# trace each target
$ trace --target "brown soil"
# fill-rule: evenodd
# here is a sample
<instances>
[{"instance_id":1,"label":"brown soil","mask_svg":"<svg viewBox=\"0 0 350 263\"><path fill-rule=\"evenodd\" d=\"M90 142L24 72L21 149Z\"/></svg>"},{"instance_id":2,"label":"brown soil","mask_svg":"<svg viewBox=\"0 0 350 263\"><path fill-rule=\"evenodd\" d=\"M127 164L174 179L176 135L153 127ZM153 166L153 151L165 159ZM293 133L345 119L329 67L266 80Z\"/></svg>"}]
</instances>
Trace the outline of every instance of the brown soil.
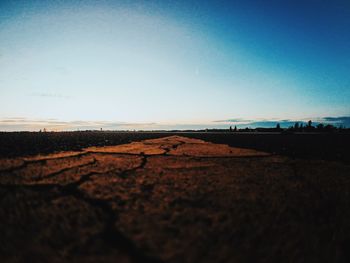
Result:
<instances>
[{"instance_id":1,"label":"brown soil","mask_svg":"<svg viewBox=\"0 0 350 263\"><path fill-rule=\"evenodd\" d=\"M81 151L73 151L28 157L0 159L0 262L114 262L345 262L349 258L350 234L350 166L340 162L292 159L255 150L231 147L178 136L171 136L123 145L85 148Z\"/></svg>"}]
</instances>

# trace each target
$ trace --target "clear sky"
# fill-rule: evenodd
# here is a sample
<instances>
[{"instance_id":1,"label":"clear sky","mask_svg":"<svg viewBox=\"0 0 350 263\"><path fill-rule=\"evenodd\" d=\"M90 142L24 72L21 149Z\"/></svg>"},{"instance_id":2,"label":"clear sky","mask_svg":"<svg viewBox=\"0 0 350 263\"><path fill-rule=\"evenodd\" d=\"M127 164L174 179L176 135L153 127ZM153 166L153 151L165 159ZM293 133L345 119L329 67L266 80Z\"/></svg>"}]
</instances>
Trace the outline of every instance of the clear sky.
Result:
<instances>
[{"instance_id":1,"label":"clear sky","mask_svg":"<svg viewBox=\"0 0 350 263\"><path fill-rule=\"evenodd\" d=\"M51 1L35 0L12 1L0 0L0 130L35 129L49 124L58 129L74 129L91 125L113 128L191 127L197 125L219 127L231 123L248 120L287 120L350 116L350 1L315 1L311 0L277 1L93 1Z\"/></svg>"}]
</instances>

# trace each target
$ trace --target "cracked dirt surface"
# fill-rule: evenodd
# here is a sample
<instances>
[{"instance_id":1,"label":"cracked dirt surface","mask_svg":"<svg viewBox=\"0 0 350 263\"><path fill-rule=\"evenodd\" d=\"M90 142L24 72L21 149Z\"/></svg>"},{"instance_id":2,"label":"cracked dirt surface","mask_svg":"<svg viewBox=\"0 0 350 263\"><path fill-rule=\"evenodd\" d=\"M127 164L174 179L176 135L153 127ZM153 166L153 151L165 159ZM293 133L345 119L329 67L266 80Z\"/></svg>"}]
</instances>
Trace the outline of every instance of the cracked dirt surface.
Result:
<instances>
[{"instance_id":1,"label":"cracked dirt surface","mask_svg":"<svg viewBox=\"0 0 350 263\"><path fill-rule=\"evenodd\" d=\"M0 159L0 262L60 262L345 262L349 258L350 234L350 167L344 163L325 161L292 160L288 158L248 149L232 148L226 145L209 143L201 140L177 136L172 136L123 145L102 147L91 147L78 152L66 152L22 158Z\"/></svg>"}]
</instances>

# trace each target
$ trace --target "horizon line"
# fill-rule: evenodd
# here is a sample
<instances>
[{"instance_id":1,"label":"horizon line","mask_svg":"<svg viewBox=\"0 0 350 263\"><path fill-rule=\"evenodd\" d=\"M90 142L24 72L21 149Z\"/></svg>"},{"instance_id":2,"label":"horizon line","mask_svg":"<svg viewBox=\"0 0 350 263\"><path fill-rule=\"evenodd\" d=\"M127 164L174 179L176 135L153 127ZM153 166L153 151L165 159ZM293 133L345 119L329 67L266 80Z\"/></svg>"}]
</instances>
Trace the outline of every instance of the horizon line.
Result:
<instances>
[{"instance_id":1,"label":"horizon line","mask_svg":"<svg viewBox=\"0 0 350 263\"><path fill-rule=\"evenodd\" d=\"M235 126L240 129L249 128L255 129L258 128L275 128L278 122L281 128L287 128L294 125L297 122L301 124L306 124L310 119L314 125L323 124L330 124L336 127L350 128L350 113L348 116L303 118L289 119L279 119L275 118L267 119L256 119L252 118L248 119L240 118L234 118L218 120L214 120L206 122L179 122L175 123L155 122L128 122L106 121L64 121L51 118L49 119L31 119L22 117L4 118L0 119L0 131L4 132L19 131L38 131L42 130L53 131L66 131L91 130L129 131L131 130L144 131L189 130L222 129L229 129L230 126Z\"/></svg>"}]
</instances>

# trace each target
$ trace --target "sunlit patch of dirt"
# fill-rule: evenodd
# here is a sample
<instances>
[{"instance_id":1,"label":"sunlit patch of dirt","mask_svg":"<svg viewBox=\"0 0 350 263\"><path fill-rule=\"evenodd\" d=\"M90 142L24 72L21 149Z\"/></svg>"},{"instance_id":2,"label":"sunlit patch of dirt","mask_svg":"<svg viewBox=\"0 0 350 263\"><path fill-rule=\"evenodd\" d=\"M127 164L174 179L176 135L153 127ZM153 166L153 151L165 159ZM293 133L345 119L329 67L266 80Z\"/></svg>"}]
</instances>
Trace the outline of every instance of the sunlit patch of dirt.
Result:
<instances>
[{"instance_id":1,"label":"sunlit patch of dirt","mask_svg":"<svg viewBox=\"0 0 350 263\"><path fill-rule=\"evenodd\" d=\"M205 143L192 145L191 143L186 143L177 147L176 149L170 150L169 155L183 155L201 157L210 157L215 156L226 157L224 156L233 157L240 157L261 156L266 156L271 155L267 153L254 150L248 149L235 148L227 146L228 145Z\"/></svg>"}]
</instances>

